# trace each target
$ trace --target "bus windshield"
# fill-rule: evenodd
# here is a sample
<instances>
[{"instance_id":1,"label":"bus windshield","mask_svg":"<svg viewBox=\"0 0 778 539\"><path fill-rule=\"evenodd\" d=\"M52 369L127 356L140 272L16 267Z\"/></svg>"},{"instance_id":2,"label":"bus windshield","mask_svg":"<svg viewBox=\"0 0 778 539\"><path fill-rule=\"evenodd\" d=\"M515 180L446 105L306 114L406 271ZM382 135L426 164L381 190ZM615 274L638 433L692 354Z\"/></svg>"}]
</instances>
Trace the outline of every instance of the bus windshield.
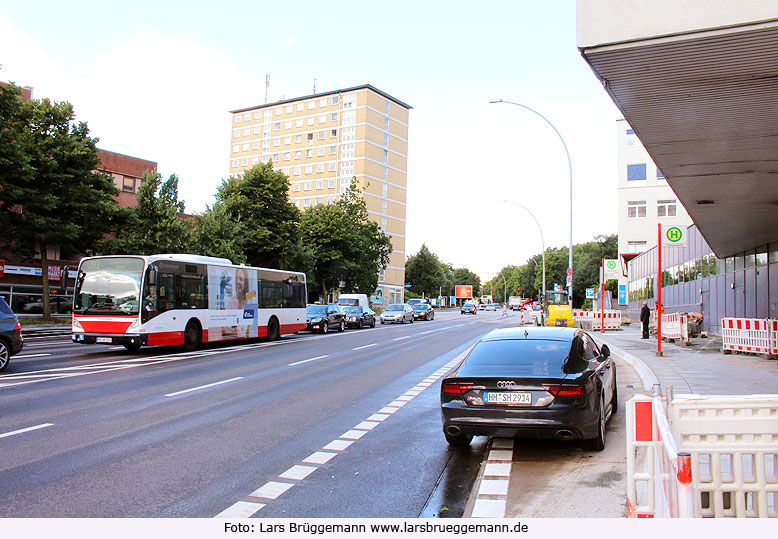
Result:
<instances>
[{"instance_id":1,"label":"bus windshield","mask_svg":"<svg viewBox=\"0 0 778 539\"><path fill-rule=\"evenodd\" d=\"M137 258L112 258L87 259L81 265L75 285L74 304L74 312L81 314L97 313L104 314L135 315L139 314L141 281L144 267L144 260Z\"/></svg>"}]
</instances>

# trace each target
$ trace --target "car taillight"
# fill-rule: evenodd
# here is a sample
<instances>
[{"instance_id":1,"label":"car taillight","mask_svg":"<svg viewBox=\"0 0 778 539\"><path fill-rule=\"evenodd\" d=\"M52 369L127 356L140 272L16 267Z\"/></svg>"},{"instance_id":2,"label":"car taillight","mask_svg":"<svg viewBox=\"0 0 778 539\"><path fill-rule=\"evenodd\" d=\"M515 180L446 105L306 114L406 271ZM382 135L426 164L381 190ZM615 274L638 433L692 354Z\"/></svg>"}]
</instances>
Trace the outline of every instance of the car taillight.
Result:
<instances>
[{"instance_id":1,"label":"car taillight","mask_svg":"<svg viewBox=\"0 0 778 539\"><path fill-rule=\"evenodd\" d=\"M14 332L16 330L21 330L21 325L19 321L18 320L14 328Z\"/></svg>"},{"instance_id":2,"label":"car taillight","mask_svg":"<svg viewBox=\"0 0 778 539\"><path fill-rule=\"evenodd\" d=\"M583 386L577 385L549 385L543 384L544 389L556 397L559 396L584 396L584 390Z\"/></svg>"},{"instance_id":3,"label":"car taillight","mask_svg":"<svg viewBox=\"0 0 778 539\"><path fill-rule=\"evenodd\" d=\"M473 383L467 382L448 382L444 381L442 384L442 392L452 394L463 396L468 390L472 389Z\"/></svg>"}]
</instances>

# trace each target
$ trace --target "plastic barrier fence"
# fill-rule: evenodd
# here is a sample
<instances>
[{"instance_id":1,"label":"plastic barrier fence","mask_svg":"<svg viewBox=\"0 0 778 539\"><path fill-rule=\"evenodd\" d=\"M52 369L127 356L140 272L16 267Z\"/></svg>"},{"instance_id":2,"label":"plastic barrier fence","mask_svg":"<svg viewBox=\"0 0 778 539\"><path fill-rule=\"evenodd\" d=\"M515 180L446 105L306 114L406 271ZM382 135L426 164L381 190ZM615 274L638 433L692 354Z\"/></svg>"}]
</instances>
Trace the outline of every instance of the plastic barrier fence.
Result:
<instances>
[{"instance_id":1,"label":"plastic barrier fence","mask_svg":"<svg viewBox=\"0 0 778 539\"><path fill-rule=\"evenodd\" d=\"M690 455L678 451L664 412L662 398L637 395L627 402L626 418L627 426L627 497L628 517L636 518L670 517L674 518L694 516L694 499L691 484L691 472Z\"/></svg>"},{"instance_id":2,"label":"plastic barrier fence","mask_svg":"<svg viewBox=\"0 0 778 539\"><path fill-rule=\"evenodd\" d=\"M775 354L778 347L778 321L767 319L722 318L722 350L739 351L766 354Z\"/></svg>"},{"instance_id":3,"label":"plastic barrier fence","mask_svg":"<svg viewBox=\"0 0 778 539\"><path fill-rule=\"evenodd\" d=\"M688 332L688 320L687 316L680 313L672 313L670 314L662 314L662 337L671 340L681 340L685 342L689 341Z\"/></svg>"},{"instance_id":4,"label":"plastic barrier fence","mask_svg":"<svg viewBox=\"0 0 778 539\"><path fill-rule=\"evenodd\" d=\"M667 411L673 439L681 450L689 453L691 458L691 482L694 494L694 517L759 517L778 518L778 395L720 396L685 395L674 398Z\"/></svg>"},{"instance_id":5,"label":"plastic barrier fence","mask_svg":"<svg viewBox=\"0 0 778 539\"><path fill-rule=\"evenodd\" d=\"M601 320L600 311L589 311L574 309L573 312L573 317L575 321L588 322L592 322L592 330L597 330L601 329ZM622 324L621 314L621 310L605 310L602 319L606 330L620 329Z\"/></svg>"}]
</instances>

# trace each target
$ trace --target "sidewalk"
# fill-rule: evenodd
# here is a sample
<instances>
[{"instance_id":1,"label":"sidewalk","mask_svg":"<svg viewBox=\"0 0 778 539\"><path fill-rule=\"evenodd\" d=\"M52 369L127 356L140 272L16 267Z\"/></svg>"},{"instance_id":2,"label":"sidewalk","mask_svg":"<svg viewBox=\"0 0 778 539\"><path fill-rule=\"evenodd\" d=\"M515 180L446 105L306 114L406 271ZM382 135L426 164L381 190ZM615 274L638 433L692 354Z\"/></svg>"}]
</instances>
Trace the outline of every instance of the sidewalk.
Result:
<instances>
[{"instance_id":1,"label":"sidewalk","mask_svg":"<svg viewBox=\"0 0 778 539\"><path fill-rule=\"evenodd\" d=\"M664 393L666 385L672 385L675 395L688 393L701 394L778 394L778 361L766 359L762 356L743 354L724 355L721 351L721 339L714 337L705 339L694 338L692 347L662 342L663 357L656 357L657 343L655 335L647 340L642 340L639 325L631 325L616 331L590 332L600 342L607 343L615 355L630 361L631 357L640 359L653 372Z\"/></svg>"}]
</instances>

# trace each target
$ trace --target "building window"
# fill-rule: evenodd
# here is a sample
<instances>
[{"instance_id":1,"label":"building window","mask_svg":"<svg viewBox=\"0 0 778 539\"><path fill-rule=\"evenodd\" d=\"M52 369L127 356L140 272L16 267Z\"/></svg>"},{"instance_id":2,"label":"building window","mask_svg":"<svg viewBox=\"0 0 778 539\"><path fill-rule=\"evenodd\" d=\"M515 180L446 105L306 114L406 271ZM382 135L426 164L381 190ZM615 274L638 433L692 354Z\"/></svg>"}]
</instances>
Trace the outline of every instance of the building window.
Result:
<instances>
[{"instance_id":1,"label":"building window","mask_svg":"<svg viewBox=\"0 0 778 539\"><path fill-rule=\"evenodd\" d=\"M307 149L306 152L306 157L309 158L313 157L313 150L311 149Z\"/></svg>"},{"instance_id":2,"label":"building window","mask_svg":"<svg viewBox=\"0 0 778 539\"><path fill-rule=\"evenodd\" d=\"M273 130L276 131L281 129L281 123L279 122L275 122L273 126Z\"/></svg>"},{"instance_id":3,"label":"building window","mask_svg":"<svg viewBox=\"0 0 778 539\"><path fill-rule=\"evenodd\" d=\"M306 191L310 191L311 189L311 182L305 182L304 186L304 190Z\"/></svg>"},{"instance_id":4,"label":"building window","mask_svg":"<svg viewBox=\"0 0 778 539\"><path fill-rule=\"evenodd\" d=\"M333 129L330 133L330 138L336 138L337 136L337 130Z\"/></svg>"},{"instance_id":5,"label":"building window","mask_svg":"<svg viewBox=\"0 0 778 539\"><path fill-rule=\"evenodd\" d=\"M277 162L279 159L279 154L273 154L272 158L273 162Z\"/></svg>"},{"instance_id":6,"label":"building window","mask_svg":"<svg viewBox=\"0 0 778 539\"><path fill-rule=\"evenodd\" d=\"M261 130L260 126L255 126L253 129L253 134L258 135L260 134Z\"/></svg>"},{"instance_id":7,"label":"building window","mask_svg":"<svg viewBox=\"0 0 778 539\"><path fill-rule=\"evenodd\" d=\"M321 181L317 181L316 184L316 189L319 190L323 189L323 182Z\"/></svg>"},{"instance_id":8,"label":"building window","mask_svg":"<svg viewBox=\"0 0 778 539\"><path fill-rule=\"evenodd\" d=\"M337 152L337 146L333 145L329 147L329 154L331 155L335 155Z\"/></svg>"},{"instance_id":9,"label":"building window","mask_svg":"<svg viewBox=\"0 0 778 539\"><path fill-rule=\"evenodd\" d=\"M233 160L231 164L232 166L232 168L236 168L238 165L238 160Z\"/></svg>"},{"instance_id":10,"label":"building window","mask_svg":"<svg viewBox=\"0 0 778 539\"><path fill-rule=\"evenodd\" d=\"M239 123L241 122L241 118L240 114L239 114L234 117L234 123Z\"/></svg>"},{"instance_id":11,"label":"building window","mask_svg":"<svg viewBox=\"0 0 778 539\"><path fill-rule=\"evenodd\" d=\"M324 147L320 147L318 148L317 149L317 156L324 156L325 152L325 148Z\"/></svg>"},{"instance_id":12,"label":"building window","mask_svg":"<svg viewBox=\"0 0 778 539\"><path fill-rule=\"evenodd\" d=\"M296 107L298 112L299 112L304 110L304 103L298 103Z\"/></svg>"},{"instance_id":13,"label":"building window","mask_svg":"<svg viewBox=\"0 0 778 539\"><path fill-rule=\"evenodd\" d=\"M385 274L386 268L382 266L379 270L379 282L384 282L385 280Z\"/></svg>"},{"instance_id":14,"label":"building window","mask_svg":"<svg viewBox=\"0 0 778 539\"><path fill-rule=\"evenodd\" d=\"M287 129L293 128L292 127L292 122L291 120L284 122L284 128Z\"/></svg>"},{"instance_id":15,"label":"building window","mask_svg":"<svg viewBox=\"0 0 778 539\"><path fill-rule=\"evenodd\" d=\"M385 118L384 127L384 129L388 131L389 129L389 118Z\"/></svg>"},{"instance_id":16,"label":"building window","mask_svg":"<svg viewBox=\"0 0 778 539\"><path fill-rule=\"evenodd\" d=\"M626 134L626 145L629 147L634 147L639 145L639 141L633 129L627 129Z\"/></svg>"},{"instance_id":17,"label":"building window","mask_svg":"<svg viewBox=\"0 0 778 539\"><path fill-rule=\"evenodd\" d=\"M302 127L303 123L303 121L302 119L298 119L296 120L295 121L295 127Z\"/></svg>"},{"instance_id":18,"label":"building window","mask_svg":"<svg viewBox=\"0 0 778 539\"><path fill-rule=\"evenodd\" d=\"M329 179L328 182L328 188L334 188L336 187L336 183L335 179Z\"/></svg>"},{"instance_id":19,"label":"building window","mask_svg":"<svg viewBox=\"0 0 778 539\"><path fill-rule=\"evenodd\" d=\"M300 151L296 151L295 154L295 159L299 159L302 158L302 152Z\"/></svg>"},{"instance_id":20,"label":"building window","mask_svg":"<svg viewBox=\"0 0 778 539\"><path fill-rule=\"evenodd\" d=\"M331 121L337 121L337 113L331 113Z\"/></svg>"},{"instance_id":21,"label":"building window","mask_svg":"<svg viewBox=\"0 0 778 539\"><path fill-rule=\"evenodd\" d=\"M387 164L388 162L388 151L384 150L384 163Z\"/></svg>"},{"instance_id":22,"label":"building window","mask_svg":"<svg viewBox=\"0 0 778 539\"><path fill-rule=\"evenodd\" d=\"M388 147L389 136L386 132L384 135L384 146L387 147Z\"/></svg>"},{"instance_id":23,"label":"building window","mask_svg":"<svg viewBox=\"0 0 778 539\"><path fill-rule=\"evenodd\" d=\"M239 152L240 150L240 145L236 144L232 146L232 152L235 153Z\"/></svg>"},{"instance_id":24,"label":"building window","mask_svg":"<svg viewBox=\"0 0 778 539\"><path fill-rule=\"evenodd\" d=\"M646 164L644 163L642 164L633 164L627 165L627 181L633 181L646 180Z\"/></svg>"},{"instance_id":25,"label":"building window","mask_svg":"<svg viewBox=\"0 0 778 539\"><path fill-rule=\"evenodd\" d=\"M628 241L628 253L640 253L646 251L647 247L647 241Z\"/></svg>"},{"instance_id":26,"label":"building window","mask_svg":"<svg viewBox=\"0 0 778 539\"><path fill-rule=\"evenodd\" d=\"M312 126L310 125L314 125L315 121L316 120L312 117L309 117L307 120L307 125Z\"/></svg>"},{"instance_id":27,"label":"building window","mask_svg":"<svg viewBox=\"0 0 778 539\"><path fill-rule=\"evenodd\" d=\"M324 172L324 164L317 164L316 172L319 173Z\"/></svg>"},{"instance_id":28,"label":"building window","mask_svg":"<svg viewBox=\"0 0 778 539\"><path fill-rule=\"evenodd\" d=\"M286 161L288 161L290 158L290 153L288 152L287 151L284 155L283 159Z\"/></svg>"},{"instance_id":29,"label":"building window","mask_svg":"<svg viewBox=\"0 0 778 539\"><path fill-rule=\"evenodd\" d=\"M259 158L257 157L253 157L251 163L252 161L252 165L257 165L259 161Z\"/></svg>"},{"instance_id":30,"label":"building window","mask_svg":"<svg viewBox=\"0 0 778 539\"><path fill-rule=\"evenodd\" d=\"M323 198L321 197L317 197L316 200L316 205L320 205L323 204Z\"/></svg>"},{"instance_id":31,"label":"building window","mask_svg":"<svg viewBox=\"0 0 778 539\"><path fill-rule=\"evenodd\" d=\"M293 169L293 173L295 176L299 176L301 171L300 167L294 167Z\"/></svg>"},{"instance_id":32,"label":"building window","mask_svg":"<svg viewBox=\"0 0 778 539\"><path fill-rule=\"evenodd\" d=\"M131 177L124 176L122 179L122 191L127 192L135 192L135 179Z\"/></svg>"},{"instance_id":33,"label":"building window","mask_svg":"<svg viewBox=\"0 0 778 539\"><path fill-rule=\"evenodd\" d=\"M280 146L281 139L279 138L274 138L273 141L273 147Z\"/></svg>"},{"instance_id":34,"label":"building window","mask_svg":"<svg viewBox=\"0 0 778 539\"><path fill-rule=\"evenodd\" d=\"M243 158L242 161L242 166L248 166L248 158Z\"/></svg>"},{"instance_id":35,"label":"building window","mask_svg":"<svg viewBox=\"0 0 778 539\"><path fill-rule=\"evenodd\" d=\"M323 140L325 137L326 136L325 131L322 131L318 132L318 138L319 140Z\"/></svg>"},{"instance_id":36,"label":"building window","mask_svg":"<svg viewBox=\"0 0 778 539\"><path fill-rule=\"evenodd\" d=\"M665 178L664 174L657 168L657 179L660 180L664 180Z\"/></svg>"},{"instance_id":37,"label":"building window","mask_svg":"<svg viewBox=\"0 0 778 539\"><path fill-rule=\"evenodd\" d=\"M336 163L334 162L330 162L328 165L328 171L336 171Z\"/></svg>"},{"instance_id":38,"label":"building window","mask_svg":"<svg viewBox=\"0 0 778 539\"><path fill-rule=\"evenodd\" d=\"M254 117L255 119L259 119L261 115L261 111L255 111L254 113Z\"/></svg>"},{"instance_id":39,"label":"building window","mask_svg":"<svg viewBox=\"0 0 778 539\"><path fill-rule=\"evenodd\" d=\"M385 103L385 114L388 115L389 115L390 111L390 104L387 100Z\"/></svg>"},{"instance_id":40,"label":"building window","mask_svg":"<svg viewBox=\"0 0 778 539\"><path fill-rule=\"evenodd\" d=\"M240 129L236 129L234 130L233 131L233 137L235 138L239 138L240 136Z\"/></svg>"},{"instance_id":41,"label":"building window","mask_svg":"<svg viewBox=\"0 0 778 539\"><path fill-rule=\"evenodd\" d=\"M657 217L674 217L677 215L676 210L676 200L658 200L657 205Z\"/></svg>"},{"instance_id":42,"label":"building window","mask_svg":"<svg viewBox=\"0 0 778 539\"><path fill-rule=\"evenodd\" d=\"M309 101L307 104L307 108L310 109L314 109L315 107L315 101Z\"/></svg>"},{"instance_id":43,"label":"building window","mask_svg":"<svg viewBox=\"0 0 778 539\"><path fill-rule=\"evenodd\" d=\"M331 99L331 104L334 105L338 104L338 100L339 100L338 96L333 96Z\"/></svg>"},{"instance_id":44,"label":"building window","mask_svg":"<svg viewBox=\"0 0 778 539\"><path fill-rule=\"evenodd\" d=\"M293 186L293 191L295 192L299 192L300 190L300 184L298 183L294 183Z\"/></svg>"},{"instance_id":45,"label":"building window","mask_svg":"<svg viewBox=\"0 0 778 539\"><path fill-rule=\"evenodd\" d=\"M291 105L287 105L285 108L285 112L288 113L292 113L293 111L293 106Z\"/></svg>"},{"instance_id":46,"label":"building window","mask_svg":"<svg viewBox=\"0 0 778 539\"><path fill-rule=\"evenodd\" d=\"M645 200L641 201L628 201L627 206L627 216L629 219L644 218L646 217L646 201Z\"/></svg>"},{"instance_id":47,"label":"building window","mask_svg":"<svg viewBox=\"0 0 778 539\"><path fill-rule=\"evenodd\" d=\"M296 135L295 138L295 143L301 143L302 139L302 135Z\"/></svg>"},{"instance_id":48,"label":"building window","mask_svg":"<svg viewBox=\"0 0 778 539\"><path fill-rule=\"evenodd\" d=\"M313 133L307 133L307 141L313 141Z\"/></svg>"},{"instance_id":49,"label":"building window","mask_svg":"<svg viewBox=\"0 0 778 539\"><path fill-rule=\"evenodd\" d=\"M250 121L251 117L251 113L245 113L244 116L244 121Z\"/></svg>"},{"instance_id":50,"label":"building window","mask_svg":"<svg viewBox=\"0 0 778 539\"><path fill-rule=\"evenodd\" d=\"M291 144L291 136L288 136L284 137L284 144L287 145Z\"/></svg>"},{"instance_id":51,"label":"building window","mask_svg":"<svg viewBox=\"0 0 778 539\"><path fill-rule=\"evenodd\" d=\"M388 178L388 169L389 168L385 167L383 169L383 180L387 180Z\"/></svg>"},{"instance_id":52,"label":"building window","mask_svg":"<svg viewBox=\"0 0 778 539\"><path fill-rule=\"evenodd\" d=\"M310 199L304 199L304 206L306 207L310 206Z\"/></svg>"},{"instance_id":53,"label":"building window","mask_svg":"<svg viewBox=\"0 0 778 539\"><path fill-rule=\"evenodd\" d=\"M318 121L321 125L322 124L326 122L326 115L320 115L318 119Z\"/></svg>"},{"instance_id":54,"label":"building window","mask_svg":"<svg viewBox=\"0 0 778 539\"><path fill-rule=\"evenodd\" d=\"M305 165L304 173L307 174L311 174L312 172L312 167L311 165L307 165L306 167ZM308 188L310 188L309 186Z\"/></svg>"}]
</instances>

